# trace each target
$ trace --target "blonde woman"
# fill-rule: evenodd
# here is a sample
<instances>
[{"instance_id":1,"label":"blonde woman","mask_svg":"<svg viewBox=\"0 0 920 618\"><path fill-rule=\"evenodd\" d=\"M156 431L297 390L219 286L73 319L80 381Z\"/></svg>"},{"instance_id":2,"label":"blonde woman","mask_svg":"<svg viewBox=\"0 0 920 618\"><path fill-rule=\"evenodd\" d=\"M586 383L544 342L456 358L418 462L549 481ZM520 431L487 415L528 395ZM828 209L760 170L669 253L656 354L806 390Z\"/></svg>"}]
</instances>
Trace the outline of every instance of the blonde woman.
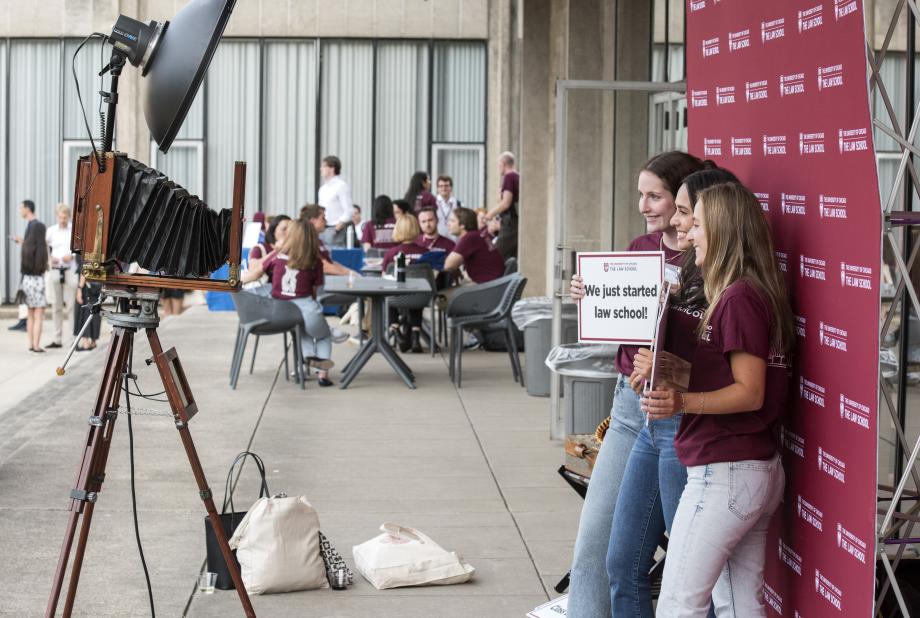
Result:
<instances>
[{"instance_id":1,"label":"blonde woman","mask_svg":"<svg viewBox=\"0 0 920 618\"><path fill-rule=\"evenodd\" d=\"M396 223L393 235L393 241L399 244L388 249L383 259L383 266L384 272L396 258L399 253L404 253L407 263L416 257L428 252L427 248L415 243L421 233L420 226L415 215L410 213L399 218ZM402 329L400 326L400 312L394 308L389 308L389 320L390 328L395 331L401 352L405 352L410 350L414 353L422 352L420 341L421 337L422 311L413 309L403 311Z\"/></svg>"},{"instance_id":2,"label":"blonde woman","mask_svg":"<svg viewBox=\"0 0 920 618\"><path fill-rule=\"evenodd\" d=\"M641 403L651 422L683 413L675 441L677 456L688 469L688 481L680 499L672 528L657 615L661 618L705 617L712 601L717 616L742 616L750 618L765 616L762 593L766 537L770 519L782 499L785 481L777 443L778 425L785 409L789 370L786 360L794 341L792 314L782 276L777 265L767 222L756 196L738 183L717 185L700 192L688 238L694 246L696 264L701 268L705 295L709 304L699 327L699 342L693 358L688 393L665 389L652 391Z\"/></svg>"}]
</instances>

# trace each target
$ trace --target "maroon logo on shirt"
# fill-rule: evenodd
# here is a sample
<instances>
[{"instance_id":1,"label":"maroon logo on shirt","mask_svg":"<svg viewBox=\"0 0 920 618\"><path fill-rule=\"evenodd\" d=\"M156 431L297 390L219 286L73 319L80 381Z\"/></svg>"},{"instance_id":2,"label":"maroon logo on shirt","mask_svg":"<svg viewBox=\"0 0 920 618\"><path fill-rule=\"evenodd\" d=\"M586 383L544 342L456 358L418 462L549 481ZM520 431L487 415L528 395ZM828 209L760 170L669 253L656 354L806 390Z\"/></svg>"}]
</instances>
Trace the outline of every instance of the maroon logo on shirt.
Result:
<instances>
[{"instance_id":1,"label":"maroon logo on shirt","mask_svg":"<svg viewBox=\"0 0 920 618\"><path fill-rule=\"evenodd\" d=\"M728 37L729 47L729 53L750 47L750 29L746 29L741 31L729 33Z\"/></svg>"},{"instance_id":2,"label":"maroon logo on shirt","mask_svg":"<svg viewBox=\"0 0 920 618\"><path fill-rule=\"evenodd\" d=\"M819 196L819 215L821 218L840 219L847 219L847 205L848 201L846 197L838 196L832 196L821 194Z\"/></svg>"},{"instance_id":3,"label":"maroon logo on shirt","mask_svg":"<svg viewBox=\"0 0 920 618\"><path fill-rule=\"evenodd\" d=\"M856 0L835 0L835 20L838 20L857 11L858 7Z\"/></svg>"},{"instance_id":4,"label":"maroon logo on shirt","mask_svg":"<svg viewBox=\"0 0 920 618\"><path fill-rule=\"evenodd\" d=\"M785 18L779 18L772 20L762 21L761 26L762 42L764 42L781 38L785 36Z\"/></svg>"},{"instance_id":5,"label":"maroon logo on shirt","mask_svg":"<svg viewBox=\"0 0 920 618\"><path fill-rule=\"evenodd\" d=\"M778 540L779 559L797 575L801 576L802 572L802 557L789 545L781 538Z\"/></svg>"},{"instance_id":6,"label":"maroon logo on shirt","mask_svg":"<svg viewBox=\"0 0 920 618\"><path fill-rule=\"evenodd\" d=\"M779 135L773 136L763 135L763 148L764 156L772 156L787 155L787 139L785 135Z\"/></svg>"},{"instance_id":7,"label":"maroon logo on shirt","mask_svg":"<svg viewBox=\"0 0 920 618\"><path fill-rule=\"evenodd\" d=\"M818 452L817 461L819 470L838 481L845 484L846 465L844 461L831 454L825 449L818 447Z\"/></svg>"},{"instance_id":8,"label":"maroon logo on shirt","mask_svg":"<svg viewBox=\"0 0 920 618\"><path fill-rule=\"evenodd\" d=\"M831 88L843 86L844 80L843 69L842 64L837 64L818 68L818 87L819 91Z\"/></svg>"},{"instance_id":9,"label":"maroon logo on shirt","mask_svg":"<svg viewBox=\"0 0 920 618\"><path fill-rule=\"evenodd\" d=\"M783 616L783 599L768 583L764 582L763 593L765 603L779 615Z\"/></svg>"},{"instance_id":10,"label":"maroon logo on shirt","mask_svg":"<svg viewBox=\"0 0 920 618\"><path fill-rule=\"evenodd\" d=\"M837 524L837 546L851 556L863 564L866 564L867 543L844 527L839 521Z\"/></svg>"},{"instance_id":11,"label":"maroon logo on shirt","mask_svg":"<svg viewBox=\"0 0 920 618\"><path fill-rule=\"evenodd\" d=\"M840 154L862 151L868 151L868 133L867 128L859 128L855 129L838 129L838 146Z\"/></svg>"},{"instance_id":12,"label":"maroon logo on shirt","mask_svg":"<svg viewBox=\"0 0 920 618\"><path fill-rule=\"evenodd\" d=\"M752 156L752 138L748 137L731 137L731 154L733 157L738 156Z\"/></svg>"},{"instance_id":13,"label":"maroon logo on shirt","mask_svg":"<svg viewBox=\"0 0 920 618\"><path fill-rule=\"evenodd\" d=\"M840 417L856 425L865 429L870 429L871 410L868 406L854 400L842 393L840 395Z\"/></svg>"},{"instance_id":14,"label":"maroon logo on shirt","mask_svg":"<svg viewBox=\"0 0 920 618\"><path fill-rule=\"evenodd\" d=\"M702 53L704 58L714 56L720 54L720 48L719 37L713 37L713 38L702 40Z\"/></svg>"},{"instance_id":15,"label":"maroon logo on shirt","mask_svg":"<svg viewBox=\"0 0 920 618\"><path fill-rule=\"evenodd\" d=\"M823 532L823 512L808 501L800 493L797 498L797 513L800 519L813 527L820 532Z\"/></svg>"},{"instance_id":16,"label":"maroon logo on shirt","mask_svg":"<svg viewBox=\"0 0 920 618\"><path fill-rule=\"evenodd\" d=\"M815 584L816 592L836 609L842 612L842 601L843 591L832 582L817 569L815 569Z\"/></svg>"},{"instance_id":17,"label":"maroon logo on shirt","mask_svg":"<svg viewBox=\"0 0 920 618\"><path fill-rule=\"evenodd\" d=\"M841 286L867 290L872 290L872 283L873 271L871 267L851 264L840 262L840 276Z\"/></svg>"},{"instance_id":18,"label":"maroon logo on shirt","mask_svg":"<svg viewBox=\"0 0 920 618\"><path fill-rule=\"evenodd\" d=\"M846 330L834 326L820 320L819 325L819 345L845 352L847 351L847 346L848 334Z\"/></svg>"},{"instance_id":19,"label":"maroon logo on shirt","mask_svg":"<svg viewBox=\"0 0 920 618\"><path fill-rule=\"evenodd\" d=\"M826 152L825 143L825 132L799 133L799 134L799 149L801 155L822 154Z\"/></svg>"},{"instance_id":20,"label":"maroon logo on shirt","mask_svg":"<svg viewBox=\"0 0 920 618\"><path fill-rule=\"evenodd\" d=\"M800 383L799 388L800 394L800 398L823 408L825 407L825 402L826 390L823 386L800 375Z\"/></svg>"},{"instance_id":21,"label":"maroon logo on shirt","mask_svg":"<svg viewBox=\"0 0 920 618\"><path fill-rule=\"evenodd\" d=\"M823 24L823 5L820 4L808 9L798 11L798 31L800 33L817 28Z\"/></svg>"},{"instance_id":22,"label":"maroon logo on shirt","mask_svg":"<svg viewBox=\"0 0 920 618\"><path fill-rule=\"evenodd\" d=\"M745 83L745 89L746 99L748 102L756 100L763 100L768 98L768 80L761 80L759 81Z\"/></svg>"}]
</instances>

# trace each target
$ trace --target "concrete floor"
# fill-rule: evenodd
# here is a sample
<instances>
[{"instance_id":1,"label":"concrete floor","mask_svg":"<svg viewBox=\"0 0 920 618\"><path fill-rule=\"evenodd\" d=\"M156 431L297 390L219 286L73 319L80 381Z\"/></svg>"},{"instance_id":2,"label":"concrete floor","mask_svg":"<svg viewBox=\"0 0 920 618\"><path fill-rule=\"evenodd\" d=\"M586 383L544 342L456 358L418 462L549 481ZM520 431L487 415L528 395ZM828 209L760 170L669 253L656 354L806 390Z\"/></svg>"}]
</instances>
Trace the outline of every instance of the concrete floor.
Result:
<instances>
[{"instance_id":1,"label":"concrete floor","mask_svg":"<svg viewBox=\"0 0 920 618\"><path fill-rule=\"evenodd\" d=\"M459 551L477 570L473 581L465 585L377 591L357 574L353 588L252 597L259 616L521 616L550 597L553 585L568 568L582 500L554 472L563 460L561 444L548 441L548 399L530 398L512 379L506 354L473 351L464 355L464 388L458 392L449 382L443 358L408 354L420 388L410 391L378 356L347 390L321 389L311 381L304 392L277 372L281 356L280 337L262 341L253 375L243 374L236 392L227 387L227 377L236 321L235 313L211 313L197 306L178 318L168 318L159 330L165 349L176 345L201 411L189 425L216 499L222 495L226 470L234 455L249 446L266 461L270 491L306 495L319 512L323 530L352 566L351 547L376 535L379 524L389 520L421 529L446 548ZM86 355L65 377L46 382L59 358L31 361L5 338L7 321L0 321L4 366L20 372L20 379L0 384L0 531L5 559L0 562L0 616L42 615L66 523L68 501L104 356L100 350ZM134 420L137 491L141 534L160 616L204 616L243 615L234 591L199 596L194 585L204 557L203 510L185 456L170 419L137 415ZM92 531L77 600L78 616L148 616L147 596L132 529L126 418L120 418ZM148 348L140 336L134 365L144 392L160 391L155 371L143 364ZM254 467L248 466L236 493L237 505L247 505L258 496ZM335 345L334 359L341 367L356 349ZM162 408L166 405L133 400L134 407ZM31 394L15 404L27 382ZM42 365L25 369L27 361Z\"/></svg>"}]
</instances>

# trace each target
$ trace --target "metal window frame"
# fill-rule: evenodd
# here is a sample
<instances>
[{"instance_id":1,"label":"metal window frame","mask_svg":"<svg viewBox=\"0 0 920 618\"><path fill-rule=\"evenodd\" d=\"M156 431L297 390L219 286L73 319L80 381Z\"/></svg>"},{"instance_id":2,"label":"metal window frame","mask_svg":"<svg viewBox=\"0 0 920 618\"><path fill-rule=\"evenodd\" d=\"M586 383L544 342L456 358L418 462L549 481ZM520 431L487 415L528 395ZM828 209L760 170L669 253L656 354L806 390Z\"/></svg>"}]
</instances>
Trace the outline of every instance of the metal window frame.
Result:
<instances>
[{"instance_id":1,"label":"metal window frame","mask_svg":"<svg viewBox=\"0 0 920 618\"><path fill-rule=\"evenodd\" d=\"M429 166L432 177L443 172L432 168L438 160L438 154L443 151L472 151L479 153L480 169L480 177L478 195L480 202L485 206L486 194L486 154L485 145L481 144L464 142L432 142L430 150L430 161Z\"/></svg>"}]
</instances>

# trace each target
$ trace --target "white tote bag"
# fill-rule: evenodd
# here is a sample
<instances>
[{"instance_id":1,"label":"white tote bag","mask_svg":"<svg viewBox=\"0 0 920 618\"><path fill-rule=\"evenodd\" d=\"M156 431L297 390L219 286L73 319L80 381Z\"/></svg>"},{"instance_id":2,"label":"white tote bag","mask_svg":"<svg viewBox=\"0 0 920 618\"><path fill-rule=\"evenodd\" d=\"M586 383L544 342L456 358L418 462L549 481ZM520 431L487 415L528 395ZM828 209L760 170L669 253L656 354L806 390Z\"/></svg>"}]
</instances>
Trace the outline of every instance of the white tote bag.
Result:
<instances>
[{"instance_id":1,"label":"white tote bag","mask_svg":"<svg viewBox=\"0 0 920 618\"><path fill-rule=\"evenodd\" d=\"M254 503L238 526L229 542L230 547L236 551L243 583L250 594L258 594L329 588L319 543L319 519L317 513L304 496L288 497L283 495L279 497L261 498Z\"/></svg>"},{"instance_id":2,"label":"white tote bag","mask_svg":"<svg viewBox=\"0 0 920 618\"><path fill-rule=\"evenodd\" d=\"M448 552L420 531L393 523L383 523L380 528L383 534L352 548L357 570L377 589L424 585L441 585L463 583L471 579L475 569L456 552Z\"/></svg>"}]
</instances>

